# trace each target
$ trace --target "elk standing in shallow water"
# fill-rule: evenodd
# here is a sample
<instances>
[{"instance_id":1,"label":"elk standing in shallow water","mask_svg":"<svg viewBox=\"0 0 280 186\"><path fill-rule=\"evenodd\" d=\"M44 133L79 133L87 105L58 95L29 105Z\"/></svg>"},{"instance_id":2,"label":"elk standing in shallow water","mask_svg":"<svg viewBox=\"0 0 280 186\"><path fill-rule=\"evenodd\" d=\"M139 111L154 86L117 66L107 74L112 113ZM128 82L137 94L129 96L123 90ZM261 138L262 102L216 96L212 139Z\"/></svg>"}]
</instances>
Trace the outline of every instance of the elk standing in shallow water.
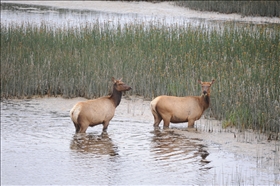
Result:
<instances>
[{"instance_id":1,"label":"elk standing in shallow water","mask_svg":"<svg viewBox=\"0 0 280 186\"><path fill-rule=\"evenodd\" d=\"M164 122L164 128L168 128L170 123L177 123L188 122L188 127L193 127L196 120L200 119L204 111L209 107L210 101L210 88L214 81L210 82L203 82L199 81L202 87L202 95L200 96L174 97L176 96L159 96L154 99L150 104L151 110L154 117L154 127L158 127L162 119Z\"/></svg>"},{"instance_id":2,"label":"elk standing in shallow water","mask_svg":"<svg viewBox=\"0 0 280 186\"><path fill-rule=\"evenodd\" d=\"M132 88L128 86L120 80L115 80L113 77L112 80L114 83L113 88L113 92L111 96L106 96L95 99L82 102L78 102L71 110L70 112L70 116L74 124L76 129L76 133L85 133L88 127L90 126L92 127L99 124L103 124L103 132L107 132L106 131L110 121L113 117L115 112L116 107L118 106L121 100L122 96L122 91L127 91L131 89Z\"/></svg>"}]
</instances>

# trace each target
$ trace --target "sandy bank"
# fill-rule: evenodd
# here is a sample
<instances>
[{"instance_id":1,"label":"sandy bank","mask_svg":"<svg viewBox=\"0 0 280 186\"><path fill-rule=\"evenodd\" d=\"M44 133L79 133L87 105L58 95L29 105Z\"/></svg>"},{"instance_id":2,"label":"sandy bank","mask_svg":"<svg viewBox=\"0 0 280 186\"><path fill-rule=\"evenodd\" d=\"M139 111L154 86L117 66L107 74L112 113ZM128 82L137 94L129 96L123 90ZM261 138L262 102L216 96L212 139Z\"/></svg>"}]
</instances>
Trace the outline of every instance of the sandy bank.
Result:
<instances>
[{"instance_id":1,"label":"sandy bank","mask_svg":"<svg viewBox=\"0 0 280 186\"><path fill-rule=\"evenodd\" d=\"M109 12L127 14L133 13L142 15L146 16L169 17L182 17L187 19L194 18L198 18L208 20L236 21L246 22L261 23L280 23L280 18L260 17L243 17L237 14L225 14L210 12L204 12L192 10L186 8L174 6L169 2L154 3L144 2L134 2L96 1L46 1L40 0L42 1L2 1L0 2L11 3L37 5L50 6L58 8L78 9L83 10L92 10L104 12Z\"/></svg>"}]
</instances>

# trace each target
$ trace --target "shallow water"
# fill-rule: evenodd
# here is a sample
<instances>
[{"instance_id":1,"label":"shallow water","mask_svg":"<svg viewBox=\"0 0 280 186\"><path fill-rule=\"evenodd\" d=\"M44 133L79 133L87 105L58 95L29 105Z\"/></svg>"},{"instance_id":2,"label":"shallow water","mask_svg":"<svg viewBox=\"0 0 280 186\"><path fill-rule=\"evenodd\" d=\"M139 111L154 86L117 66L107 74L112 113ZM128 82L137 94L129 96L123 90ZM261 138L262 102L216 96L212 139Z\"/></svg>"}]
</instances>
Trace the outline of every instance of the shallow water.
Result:
<instances>
[{"instance_id":1,"label":"shallow water","mask_svg":"<svg viewBox=\"0 0 280 186\"><path fill-rule=\"evenodd\" d=\"M1 100L1 171L1 184L6 185L12 184L19 185L63 184L67 185L82 184L131 185L138 184L158 184L173 185L177 184L208 185L229 185L236 184L273 185L280 183L279 171L279 164L265 162L261 153L258 158L255 153L249 156L233 153L225 149L222 144L200 138L204 135L216 136L217 132L209 133L198 130L185 131L185 124L173 125L172 129L164 130L154 130L151 118L143 114L138 117L136 112L132 114L127 114L128 110L136 109L140 112L148 112L146 101L133 108L137 103L132 100L122 100L121 104L117 109L116 115L110 123L107 134L101 134L102 126L88 128L87 134L74 135L74 126L69 117L70 108L80 99L42 98L25 100ZM223 133L219 133L221 138L225 137ZM228 141L233 141L233 139L222 139ZM275 159L271 162L280 161Z\"/></svg>"},{"instance_id":2,"label":"shallow water","mask_svg":"<svg viewBox=\"0 0 280 186\"><path fill-rule=\"evenodd\" d=\"M109 23L113 26L114 25L121 24L121 25L133 23L145 24L149 25L151 23L155 24L159 22L167 24L171 24L175 22L183 25L191 22L193 26L200 25L203 20L195 18L185 19L181 17L177 18L169 17L165 17L153 15L146 15L148 16L131 13L127 14L108 12L102 12L91 10L79 10L71 9L73 10L52 7L44 6L29 5L19 4L5 3L1 3L1 24L17 24L21 25L22 23L31 24L35 26L37 25L39 26L44 23L54 28L64 27L62 28L80 27L97 21L102 24L104 22Z\"/></svg>"},{"instance_id":3,"label":"shallow water","mask_svg":"<svg viewBox=\"0 0 280 186\"><path fill-rule=\"evenodd\" d=\"M105 23L113 28L117 28L119 25L123 26L127 24L139 24L147 26L163 26L161 25L170 26L179 26L188 27L190 26L194 28L205 29L213 29L218 28L220 31L222 26L227 20L220 21L202 18L195 15L190 17L179 16L175 14L162 15L150 14L149 15L133 13L127 13L113 12L103 11L87 10L85 6L83 10L75 9L60 8L48 6L38 5L19 4L13 3L1 2L1 24L6 26L13 25L24 25L41 26L43 22L43 24L49 27L49 29L58 29L65 28L63 29L74 28L82 28L86 26L93 26L91 25L98 22L100 27L104 23ZM234 23L242 25L241 23L236 22Z\"/></svg>"}]
</instances>

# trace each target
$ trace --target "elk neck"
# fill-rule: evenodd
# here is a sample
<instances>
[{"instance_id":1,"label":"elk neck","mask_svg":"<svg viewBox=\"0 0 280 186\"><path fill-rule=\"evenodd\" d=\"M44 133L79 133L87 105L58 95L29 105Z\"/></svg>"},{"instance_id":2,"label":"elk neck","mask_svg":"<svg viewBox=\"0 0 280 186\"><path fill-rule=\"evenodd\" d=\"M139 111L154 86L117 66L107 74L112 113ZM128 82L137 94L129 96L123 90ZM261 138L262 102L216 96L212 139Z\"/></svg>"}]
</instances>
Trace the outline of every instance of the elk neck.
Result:
<instances>
[{"instance_id":1,"label":"elk neck","mask_svg":"<svg viewBox=\"0 0 280 186\"><path fill-rule=\"evenodd\" d=\"M116 108L118 105L119 105L122 97L122 92L121 91L117 91L115 87L115 86L114 84L113 92L111 96L110 97L110 98L113 102Z\"/></svg>"},{"instance_id":2,"label":"elk neck","mask_svg":"<svg viewBox=\"0 0 280 186\"><path fill-rule=\"evenodd\" d=\"M210 95L209 94L205 95L207 96L203 95L200 97L201 104L204 110L205 110L209 107L210 103Z\"/></svg>"}]
</instances>

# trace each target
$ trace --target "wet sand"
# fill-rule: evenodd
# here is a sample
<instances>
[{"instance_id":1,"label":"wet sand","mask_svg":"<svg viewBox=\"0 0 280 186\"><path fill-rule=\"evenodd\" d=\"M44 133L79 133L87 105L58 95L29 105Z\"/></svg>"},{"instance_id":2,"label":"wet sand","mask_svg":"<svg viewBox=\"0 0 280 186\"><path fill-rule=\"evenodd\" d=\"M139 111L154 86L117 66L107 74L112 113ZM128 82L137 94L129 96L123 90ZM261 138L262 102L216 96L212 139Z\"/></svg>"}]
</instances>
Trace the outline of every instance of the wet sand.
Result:
<instances>
[{"instance_id":1,"label":"wet sand","mask_svg":"<svg viewBox=\"0 0 280 186\"><path fill-rule=\"evenodd\" d=\"M272 17L254 17L248 16L244 17L238 14L225 14L212 12L189 10L191 9L175 6L171 4L173 3L167 2L154 3L146 2L119 2L111 1L113 2L103 1L46 1L40 0L42 1L0 1L3 2L24 4L37 5L50 6L58 8L76 9L85 10L92 10L96 11L116 13L127 14L136 14L148 16L165 17L182 17L187 19L192 18L196 18L208 20L234 21L248 22L257 23L280 23L280 18Z\"/></svg>"}]
</instances>

